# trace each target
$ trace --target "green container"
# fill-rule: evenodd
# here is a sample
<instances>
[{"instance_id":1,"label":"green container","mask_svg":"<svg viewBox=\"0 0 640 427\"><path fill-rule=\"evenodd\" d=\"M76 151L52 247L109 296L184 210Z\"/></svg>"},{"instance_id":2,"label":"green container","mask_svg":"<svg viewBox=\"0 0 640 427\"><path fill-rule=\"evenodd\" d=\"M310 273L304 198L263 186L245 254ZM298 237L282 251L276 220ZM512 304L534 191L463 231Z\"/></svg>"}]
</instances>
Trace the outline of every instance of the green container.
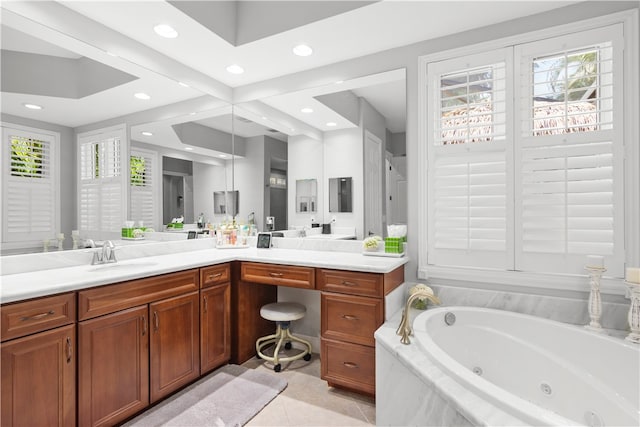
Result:
<instances>
[{"instance_id":1,"label":"green container","mask_svg":"<svg viewBox=\"0 0 640 427\"><path fill-rule=\"evenodd\" d=\"M385 252L388 253L403 253L403 242L404 244L403 238L400 238L388 237L386 238L385 239Z\"/></svg>"},{"instance_id":2,"label":"green container","mask_svg":"<svg viewBox=\"0 0 640 427\"><path fill-rule=\"evenodd\" d=\"M133 236L133 228L122 228L121 231L121 237L132 238Z\"/></svg>"}]
</instances>

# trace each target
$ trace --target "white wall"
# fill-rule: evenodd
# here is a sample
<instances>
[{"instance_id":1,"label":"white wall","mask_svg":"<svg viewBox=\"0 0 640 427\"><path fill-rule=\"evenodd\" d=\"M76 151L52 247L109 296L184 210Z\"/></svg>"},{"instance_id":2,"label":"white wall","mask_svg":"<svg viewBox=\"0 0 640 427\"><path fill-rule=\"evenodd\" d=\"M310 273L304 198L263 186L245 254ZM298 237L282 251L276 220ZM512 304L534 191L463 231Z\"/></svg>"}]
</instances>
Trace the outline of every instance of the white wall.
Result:
<instances>
[{"instance_id":1,"label":"white wall","mask_svg":"<svg viewBox=\"0 0 640 427\"><path fill-rule=\"evenodd\" d=\"M263 230L264 218L264 165L264 136L246 138L246 146L245 157L241 158L235 158L234 171L234 189L239 191L239 212L236 218L238 222L246 223L248 216L251 212L255 212L255 222L259 231Z\"/></svg>"},{"instance_id":2,"label":"white wall","mask_svg":"<svg viewBox=\"0 0 640 427\"><path fill-rule=\"evenodd\" d=\"M211 165L197 162L193 162L193 186L194 208L194 213L196 220L200 213L203 213L206 220L210 222L214 220L213 192L225 187L225 171L224 167Z\"/></svg>"},{"instance_id":3,"label":"white wall","mask_svg":"<svg viewBox=\"0 0 640 427\"><path fill-rule=\"evenodd\" d=\"M361 127L325 132L323 155L324 159L324 185L328 186L329 178L346 177L352 177L353 213L329 212L329 196L328 191L323 194L324 208L323 212L324 222L330 222L335 216L336 220L334 226L355 228L357 239L363 239L364 203L363 168L363 141Z\"/></svg>"},{"instance_id":4,"label":"white wall","mask_svg":"<svg viewBox=\"0 0 640 427\"><path fill-rule=\"evenodd\" d=\"M304 135L297 135L289 138L288 145L288 209L289 229L293 226L311 226L312 218L318 223L324 223L324 207L323 188L327 185L324 181L323 162L324 145L323 141L311 138ZM296 180L302 179L317 179L317 204L315 213L296 213Z\"/></svg>"}]
</instances>

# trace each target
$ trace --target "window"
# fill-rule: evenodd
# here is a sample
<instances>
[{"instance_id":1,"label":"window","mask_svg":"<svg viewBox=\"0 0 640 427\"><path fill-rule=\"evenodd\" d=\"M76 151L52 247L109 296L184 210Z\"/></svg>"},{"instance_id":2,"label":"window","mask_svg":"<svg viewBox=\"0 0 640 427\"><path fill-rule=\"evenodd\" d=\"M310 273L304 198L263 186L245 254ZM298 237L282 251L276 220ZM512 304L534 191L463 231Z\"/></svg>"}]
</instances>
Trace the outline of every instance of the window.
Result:
<instances>
[{"instance_id":1,"label":"window","mask_svg":"<svg viewBox=\"0 0 640 427\"><path fill-rule=\"evenodd\" d=\"M426 172L427 208L427 257L421 257L421 272L448 267L543 273L581 274L588 254L604 255L609 276L622 277L624 273L625 251L624 180L622 23L611 26L440 61L426 62L427 87L426 96L426 154L428 167Z\"/></svg>"},{"instance_id":2,"label":"window","mask_svg":"<svg viewBox=\"0 0 640 427\"><path fill-rule=\"evenodd\" d=\"M141 220L146 227L157 227L159 220L158 194L157 187L159 180L157 177L159 172L157 166L158 162L157 153L150 151L136 148L132 148L130 156L130 210L129 219L136 221L136 225Z\"/></svg>"},{"instance_id":3,"label":"window","mask_svg":"<svg viewBox=\"0 0 640 427\"><path fill-rule=\"evenodd\" d=\"M41 247L44 239L53 239L60 230L59 219L58 149L59 134L35 129L21 128L10 126L3 126L2 168L3 172L2 196L3 206L2 237L3 246L11 248Z\"/></svg>"},{"instance_id":4,"label":"window","mask_svg":"<svg viewBox=\"0 0 640 427\"><path fill-rule=\"evenodd\" d=\"M125 220L127 201L126 181L128 174L126 166L128 158L124 127L119 127L103 130L92 133L78 135L79 167L79 192L78 209L79 229L91 232L102 231L115 231L121 228Z\"/></svg>"}]
</instances>

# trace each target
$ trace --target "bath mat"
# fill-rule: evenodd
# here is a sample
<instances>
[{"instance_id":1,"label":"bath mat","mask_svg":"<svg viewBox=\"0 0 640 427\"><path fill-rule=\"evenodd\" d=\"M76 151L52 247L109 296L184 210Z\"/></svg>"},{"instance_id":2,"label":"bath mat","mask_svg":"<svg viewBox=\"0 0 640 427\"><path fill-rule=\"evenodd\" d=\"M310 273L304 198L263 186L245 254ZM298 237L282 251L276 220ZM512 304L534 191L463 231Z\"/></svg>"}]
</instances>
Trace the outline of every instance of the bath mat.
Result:
<instances>
[{"instance_id":1,"label":"bath mat","mask_svg":"<svg viewBox=\"0 0 640 427\"><path fill-rule=\"evenodd\" d=\"M206 376L159 404L126 423L124 426L131 427L164 426L178 426L182 427L193 426L242 426L247 422L283 390L287 385L287 381L280 376L270 373L260 372L237 365L226 365Z\"/></svg>"}]
</instances>

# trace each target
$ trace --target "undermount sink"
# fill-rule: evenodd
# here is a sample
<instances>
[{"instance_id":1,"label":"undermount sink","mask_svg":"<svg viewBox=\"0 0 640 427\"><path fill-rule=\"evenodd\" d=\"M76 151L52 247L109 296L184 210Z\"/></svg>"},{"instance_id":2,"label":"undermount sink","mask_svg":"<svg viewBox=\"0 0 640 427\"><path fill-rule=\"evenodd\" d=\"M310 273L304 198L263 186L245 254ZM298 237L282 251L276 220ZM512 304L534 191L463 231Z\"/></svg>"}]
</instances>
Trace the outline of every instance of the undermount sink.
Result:
<instances>
[{"instance_id":1,"label":"undermount sink","mask_svg":"<svg viewBox=\"0 0 640 427\"><path fill-rule=\"evenodd\" d=\"M104 264L90 266L88 271L90 272L111 271L116 270L120 271L140 269L154 266L159 264L157 262L143 261L136 261L132 262L120 262Z\"/></svg>"}]
</instances>

